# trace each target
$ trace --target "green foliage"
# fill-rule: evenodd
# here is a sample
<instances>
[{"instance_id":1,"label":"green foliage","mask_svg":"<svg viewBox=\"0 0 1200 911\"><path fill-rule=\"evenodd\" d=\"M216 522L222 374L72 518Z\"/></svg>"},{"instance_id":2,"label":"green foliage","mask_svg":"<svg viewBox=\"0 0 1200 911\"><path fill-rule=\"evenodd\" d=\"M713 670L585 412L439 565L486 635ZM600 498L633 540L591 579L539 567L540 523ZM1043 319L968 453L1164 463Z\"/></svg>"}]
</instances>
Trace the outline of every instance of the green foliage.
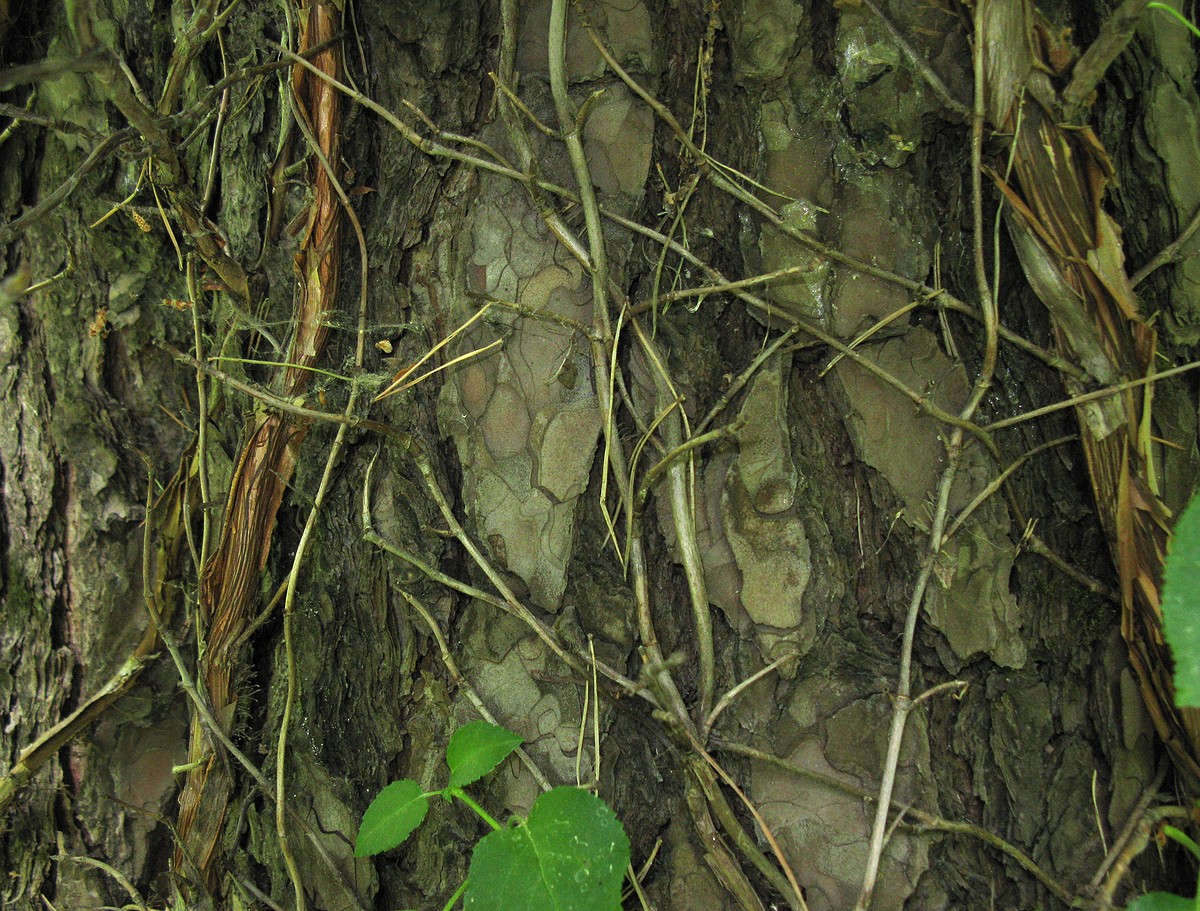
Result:
<instances>
[{"instance_id":1,"label":"green foliage","mask_svg":"<svg viewBox=\"0 0 1200 911\"><path fill-rule=\"evenodd\" d=\"M451 737L445 754L451 771L449 787L466 787L490 772L523 742L523 738L504 728L481 721L476 721L459 728Z\"/></svg>"},{"instance_id":2,"label":"green foliage","mask_svg":"<svg viewBox=\"0 0 1200 911\"><path fill-rule=\"evenodd\" d=\"M1195 496L1175 525L1164 570L1162 604L1164 636L1171 649L1174 663L1175 701L1178 707L1200 706L1200 496ZM1129 905L1127 911L1200 911L1200 883L1198 883L1197 898L1191 899L1171 893L1155 892L1145 894ZM1171 826L1164 826L1164 833L1187 849L1200 862L1200 845L1181 831Z\"/></svg>"},{"instance_id":3,"label":"green foliage","mask_svg":"<svg viewBox=\"0 0 1200 911\"><path fill-rule=\"evenodd\" d=\"M402 779L391 783L379 794L365 812L355 846L355 856L373 855L390 849L402 843L423 821L428 810L428 795L424 794L417 782L407 779Z\"/></svg>"},{"instance_id":4,"label":"green foliage","mask_svg":"<svg viewBox=\"0 0 1200 911\"><path fill-rule=\"evenodd\" d=\"M1152 892L1141 896L1128 906L1127 911L1195 911L1195 901L1172 893L1160 892Z\"/></svg>"},{"instance_id":5,"label":"green foliage","mask_svg":"<svg viewBox=\"0 0 1200 911\"><path fill-rule=\"evenodd\" d=\"M1171 649L1174 660L1175 703L1181 707L1200 707L1200 496L1192 501L1176 523L1164 572L1162 603L1164 635Z\"/></svg>"},{"instance_id":6,"label":"green foliage","mask_svg":"<svg viewBox=\"0 0 1200 911\"><path fill-rule=\"evenodd\" d=\"M630 843L614 813L599 798L587 791L571 787L559 787L538 797L525 824L492 832L478 843L471 861L464 907L473 911L595 911L620 908L621 883L630 858Z\"/></svg>"},{"instance_id":7,"label":"green foliage","mask_svg":"<svg viewBox=\"0 0 1200 911\"><path fill-rule=\"evenodd\" d=\"M457 730L449 741L446 757L451 773L448 785L440 791L424 792L416 781L405 779L388 784L366 810L355 846L355 856L373 855L401 844L424 820L430 797L458 798L474 810L494 829L475 846L466 883L451 897L447 910L462 896L464 907L476 911L619 911L622 880L630 859L630 842L612 810L597 796L576 787L558 787L538 797L527 819L514 818L507 828L500 826L461 789L493 771L524 741L506 728L483 722L473 722Z\"/></svg>"}]
</instances>

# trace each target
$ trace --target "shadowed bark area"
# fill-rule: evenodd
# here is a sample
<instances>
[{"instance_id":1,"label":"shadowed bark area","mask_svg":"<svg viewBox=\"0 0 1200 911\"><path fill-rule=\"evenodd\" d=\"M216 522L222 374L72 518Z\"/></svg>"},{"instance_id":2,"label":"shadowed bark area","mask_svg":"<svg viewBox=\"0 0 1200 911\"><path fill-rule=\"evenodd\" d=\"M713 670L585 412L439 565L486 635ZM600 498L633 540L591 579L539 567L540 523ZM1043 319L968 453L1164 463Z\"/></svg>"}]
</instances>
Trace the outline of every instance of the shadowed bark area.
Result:
<instances>
[{"instance_id":1,"label":"shadowed bark area","mask_svg":"<svg viewBox=\"0 0 1200 911\"><path fill-rule=\"evenodd\" d=\"M1034 198L1049 199L1052 168L1027 164L1060 131L1052 105L1023 116L989 100L993 128L974 135L973 11L953 3L841 4L764 0L709 5L595 2L159 5L113 0L63 8L0 5L0 272L0 655L0 850L4 907L164 906L179 892L193 907L440 908L462 881L483 825L460 807L440 802L404 848L369 859L352 856L360 815L380 788L400 776L441 788L449 733L483 715L521 734L526 749L475 792L494 817L526 812L545 786L593 782L627 828L649 908L764 909L929 909L1120 904L1154 884L1178 888L1175 856L1138 853L1190 787L1170 770L1122 638L1121 584L1108 552L1117 522L1099 510L1072 408L1014 419L1149 367L1146 350L1101 375L1074 325L1051 307L1027 246L1059 237ZM1121 287L1124 320L1155 321L1159 372L1195 358L1194 261L1163 252L1200 206L1195 54L1182 29L1165 19L1145 19L1092 97L1072 99L1080 123L1058 146L1113 170L1084 185L1094 220L1065 257L1078 289L1111 295L1117 260L1086 265L1118 228L1133 281ZM1150 418L1135 467L1153 470L1157 506L1178 510L1197 481L1195 380L1180 373L1128 407ZM1067 4L987 45L989 73L1011 101L1035 72L1063 83L1099 26ZM875 858L871 828L882 781L900 818Z\"/></svg>"}]
</instances>

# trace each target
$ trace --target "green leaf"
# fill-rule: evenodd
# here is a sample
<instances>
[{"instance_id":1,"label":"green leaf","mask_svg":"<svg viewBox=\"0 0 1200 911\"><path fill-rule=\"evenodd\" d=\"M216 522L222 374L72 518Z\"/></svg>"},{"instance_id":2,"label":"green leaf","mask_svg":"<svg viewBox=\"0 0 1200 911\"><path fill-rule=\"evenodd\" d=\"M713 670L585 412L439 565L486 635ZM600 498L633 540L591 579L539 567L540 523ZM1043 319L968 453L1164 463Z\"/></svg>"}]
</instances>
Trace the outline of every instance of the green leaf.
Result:
<instances>
[{"instance_id":1,"label":"green leaf","mask_svg":"<svg viewBox=\"0 0 1200 911\"><path fill-rule=\"evenodd\" d=\"M446 753L447 761L451 771L449 787L463 787L483 777L495 768L524 741L520 736L500 726L477 720L460 728L451 736Z\"/></svg>"},{"instance_id":2,"label":"green leaf","mask_svg":"<svg viewBox=\"0 0 1200 911\"><path fill-rule=\"evenodd\" d=\"M621 884L630 858L629 840L612 810L595 795L575 787L559 787L537 798L524 825L492 832L479 841L470 864L464 908L473 911L620 911Z\"/></svg>"},{"instance_id":3,"label":"green leaf","mask_svg":"<svg viewBox=\"0 0 1200 911\"><path fill-rule=\"evenodd\" d=\"M1175 527L1164 571L1162 606L1164 635L1171 649L1174 660L1175 700L1177 706L1200 706L1200 496L1193 499L1180 517Z\"/></svg>"},{"instance_id":4,"label":"green leaf","mask_svg":"<svg viewBox=\"0 0 1200 911\"><path fill-rule=\"evenodd\" d=\"M359 857L377 854L401 844L423 821L428 810L428 801L418 783L409 779L394 781L383 789L372 802L364 814L354 849L354 856Z\"/></svg>"},{"instance_id":5,"label":"green leaf","mask_svg":"<svg viewBox=\"0 0 1200 911\"><path fill-rule=\"evenodd\" d=\"M1141 896L1128 906L1127 911L1192 911L1195 907L1195 901L1176 894L1161 892L1152 892Z\"/></svg>"}]
</instances>

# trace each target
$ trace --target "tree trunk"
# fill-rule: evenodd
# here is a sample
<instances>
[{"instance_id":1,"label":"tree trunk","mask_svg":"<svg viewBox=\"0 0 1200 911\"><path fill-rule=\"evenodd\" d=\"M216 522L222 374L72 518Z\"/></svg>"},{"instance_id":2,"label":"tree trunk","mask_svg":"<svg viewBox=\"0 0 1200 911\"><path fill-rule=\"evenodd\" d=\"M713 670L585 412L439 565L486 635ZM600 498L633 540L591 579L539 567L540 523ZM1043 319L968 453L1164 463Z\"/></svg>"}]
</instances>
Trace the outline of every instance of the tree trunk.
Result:
<instances>
[{"instance_id":1,"label":"tree trunk","mask_svg":"<svg viewBox=\"0 0 1200 911\"><path fill-rule=\"evenodd\" d=\"M441 788L448 735L483 712L525 738L526 761L506 764L477 794L494 816L526 812L543 786L593 782L627 829L650 907L850 909L865 891L873 909L1044 907L1105 892L1119 903L1156 882L1181 891L1173 856L1136 858L1131 876L1108 875L1104 856L1161 804L1166 759L1129 664L1111 560L1069 408L991 432L994 452L955 426L991 366L979 313L990 288L1003 326L991 384L969 421L984 427L1064 400L1051 324L1007 238L992 177L982 179L982 230L973 225L971 11L954 4L833 4L803 0L568 5L564 45L554 43L557 0L282 6L250 0L226 7L111 2L42 9L0 4L5 122L0 148L0 372L0 593L2 757L0 905L71 908L185 897L199 907L440 908L464 879L479 820L439 801L410 844L372 859L352 856L359 819L376 792L400 776ZM1086 112L1119 177L1107 200L1134 274L1176 236L1200 203L1195 55L1185 30L1148 17ZM1197 483L1195 384L1186 374L1156 383L1153 406L1164 504L1179 510ZM1150 273L1136 290L1170 366L1194 357L1200 262L1185 258ZM878 882L866 888L873 821L896 711L907 712ZM1089 5L1056 4L1047 19L1086 48L1098 28ZM982 165L1005 177L1006 136L985 136ZM307 54L355 97L280 53L280 45ZM903 648L912 601L920 604L910 669Z\"/></svg>"}]
</instances>

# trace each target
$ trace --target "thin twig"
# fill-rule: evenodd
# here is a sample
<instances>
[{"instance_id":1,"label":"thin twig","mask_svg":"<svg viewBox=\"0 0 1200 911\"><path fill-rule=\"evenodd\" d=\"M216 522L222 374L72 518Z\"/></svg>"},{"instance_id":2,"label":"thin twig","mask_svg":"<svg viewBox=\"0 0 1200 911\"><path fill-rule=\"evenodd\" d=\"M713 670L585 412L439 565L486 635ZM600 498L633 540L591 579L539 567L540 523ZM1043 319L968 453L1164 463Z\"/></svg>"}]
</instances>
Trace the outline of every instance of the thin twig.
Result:
<instances>
[{"instance_id":1,"label":"thin twig","mask_svg":"<svg viewBox=\"0 0 1200 911\"><path fill-rule=\"evenodd\" d=\"M957 99L925 59L907 40L893 23L880 9L873 0L861 0L883 24L891 35L894 41L941 103L943 107L964 121L970 119L972 112L970 107Z\"/></svg>"},{"instance_id":2,"label":"thin twig","mask_svg":"<svg viewBox=\"0 0 1200 911\"><path fill-rule=\"evenodd\" d=\"M140 892L132 882L119 870L104 862L86 855L60 855L52 855L51 859L58 861L67 861L93 867L109 874L127 893L138 911L150 911Z\"/></svg>"},{"instance_id":3,"label":"thin twig","mask_svg":"<svg viewBox=\"0 0 1200 911\"><path fill-rule=\"evenodd\" d=\"M11 67L0 71L0 92L7 91L20 84L35 84L44 81L55 80L68 73L92 72L103 64L100 58L105 54L102 49L88 48L78 57L53 57L18 66Z\"/></svg>"},{"instance_id":4,"label":"thin twig","mask_svg":"<svg viewBox=\"0 0 1200 911\"><path fill-rule=\"evenodd\" d=\"M196 470L201 498L201 542L199 551L193 553L197 578L202 574L210 553L211 518L210 511L212 503L208 465L208 437L210 408L207 377L201 369L195 369L195 381L197 396L197 421ZM191 308L194 356L198 362L204 362L205 356L200 311L202 298L195 274L195 256L189 255L185 272L185 280ZM186 527L190 537L192 523L188 522Z\"/></svg>"},{"instance_id":5,"label":"thin twig","mask_svg":"<svg viewBox=\"0 0 1200 911\"><path fill-rule=\"evenodd\" d=\"M1178 236L1140 269L1130 277L1131 286L1136 287L1158 268L1176 262L1183 258L1178 251L1188 242L1200 226L1200 206L1197 207L1188 223Z\"/></svg>"},{"instance_id":6,"label":"thin twig","mask_svg":"<svg viewBox=\"0 0 1200 911\"><path fill-rule=\"evenodd\" d=\"M954 821L894 800L890 806L915 820L910 826L918 831L927 830L961 835L976 839L1000 851L1014 860L1048 889L1067 907L1076 907L1080 904L1069 891L1044 870L1025 852L991 832L975 824ZM714 750L729 752L772 765L803 778L870 803L877 802L879 789L865 787L801 765L741 743L715 738Z\"/></svg>"},{"instance_id":7,"label":"thin twig","mask_svg":"<svg viewBox=\"0 0 1200 911\"><path fill-rule=\"evenodd\" d=\"M693 452L708 436L723 437L729 434L722 429L708 435L692 436L682 404L681 397L674 387L658 346L642 329L636 318L632 322L635 335L652 367L656 406L665 416L662 426L663 443L669 450L659 463L646 473L628 515L631 521L641 510L644 497L656 482L657 475L665 468L667 475L667 494L675 529L676 550L684 569L692 612L699 673L699 701L697 717L704 718L711 708L715 686L715 664L711 610L704 568L696 531Z\"/></svg>"},{"instance_id":8,"label":"thin twig","mask_svg":"<svg viewBox=\"0 0 1200 911\"><path fill-rule=\"evenodd\" d=\"M988 483L958 515L944 535L947 540L953 538L970 516L992 495L1001 488L1007 479L1027 461L1042 452L1059 445L1078 440L1078 435L1068 435L1044 443L1022 454Z\"/></svg>"},{"instance_id":9,"label":"thin twig","mask_svg":"<svg viewBox=\"0 0 1200 911\"><path fill-rule=\"evenodd\" d=\"M9 117L14 122L4 129L6 133L17 123L27 123L46 128L57 134L84 136L95 142L102 142L105 136L82 125L34 111L29 108L6 103L0 103L0 116ZM34 92L27 101L27 105L37 98Z\"/></svg>"},{"instance_id":10,"label":"thin twig","mask_svg":"<svg viewBox=\"0 0 1200 911\"><path fill-rule=\"evenodd\" d=\"M736 701L748 688L786 663L798 659L799 655L789 654L777 659L737 684L722 695L710 713L705 718L701 729L706 735L712 728L721 713Z\"/></svg>"},{"instance_id":11,"label":"thin twig","mask_svg":"<svg viewBox=\"0 0 1200 911\"><path fill-rule=\"evenodd\" d=\"M505 585L499 597L445 574L382 537L374 528L369 497L371 474L374 464L372 460L364 480L362 504L363 539L415 567L430 579L469 597L494 606L510 614L529 626L560 660L583 677L588 673L588 661L574 654L559 641L557 634L516 598ZM597 661L596 666L603 675L618 685L624 692L641 696L655 708L661 707L648 690L603 662ZM468 551L479 555L477 564L489 578L498 577L494 569L472 544ZM447 503L440 489L431 496L438 504ZM436 478L432 479L421 469L427 485L436 483ZM423 455L418 458L427 464L427 460Z\"/></svg>"},{"instance_id":12,"label":"thin twig","mask_svg":"<svg viewBox=\"0 0 1200 911\"><path fill-rule=\"evenodd\" d=\"M1060 572L1086 590L1117 605L1121 603L1120 593L1069 563L1046 544L1039 535L1030 530L1025 533L1022 539L1022 547L1043 558Z\"/></svg>"},{"instance_id":13,"label":"thin twig","mask_svg":"<svg viewBox=\"0 0 1200 911\"><path fill-rule=\"evenodd\" d=\"M969 685L968 681L958 680L950 680L938 684L924 691L913 700L913 708L917 707L923 703L937 696L947 692L954 692L955 698L962 698Z\"/></svg>"},{"instance_id":14,"label":"thin twig","mask_svg":"<svg viewBox=\"0 0 1200 911\"><path fill-rule=\"evenodd\" d=\"M732 400L746 385L754 375L772 355L804 328L798 322L790 327L768 345L762 348L751 362L729 385L725 391L705 416L697 425L694 431L697 435L705 432L709 426L724 410Z\"/></svg>"},{"instance_id":15,"label":"thin twig","mask_svg":"<svg viewBox=\"0 0 1200 911\"><path fill-rule=\"evenodd\" d=\"M31 209L18 217L0 227L0 244L6 243L45 217L66 199L74 190L85 176L93 170L110 155L137 137L137 131L130 127L126 127L111 134L92 150L79 166Z\"/></svg>"},{"instance_id":16,"label":"thin twig","mask_svg":"<svg viewBox=\"0 0 1200 911\"><path fill-rule=\"evenodd\" d=\"M1145 377L1134 379L1079 395L1008 418L1002 419L982 426L981 431L988 433L1039 418L1051 413L1111 397L1131 389L1151 384L1163 379L1190 371L1200 367L1200 361L1194 361L1179 366L1157 372Z\"/></svg>"},{"instance_id":17,"label":"thin twig","mask_svg":"<svg viewBox=\"0 0 1200 911\"><path fill-rule=\"evenodd\" d=\"M400 595L424 620L436 642L441 657L455 687L461 689L483 719L494 725L498 724L494 715L459 669L448 644L446 637L437 621L424 603L403 588L398 588ZM525 749L519 746L516 750L519 757L544 792L551 790L553 786Z\"/></svg>"},{"instance_id":18,"label":"thin twig","mask_svg":"<svg viewBox=\"0 0 1200 911\"><path fill-rule=\"evenodd\" d=\"M957 425L952 428L946 447L946 465L939 483L935 512L931 523L929 547L909 602L902 641L897 689L893 703L892 722L861 891L855 906L856 911L866 911L873 895L882 855L906 722L915 705L910 696L912 680L912 658L917 624L928 583L944 542L950 495L963 452L964 427ZM972 122L971 162L972 168L972 229L975 277L985 329L983 361L971 393L959 416L962 422L969 423L991 384L998 354L998 315L988 282L983 245L982 149L985 118L985 70L983 58L983 13L981 4L975 8L974 23L975 36L973 60L975 88L975 105Z\"/></svg>"},{"instance_id":19,"label":"thin twig","mask_svg":"<svg viewBox=\"0 0 1200 911\"><path fill-rule=\"evenodd\" d=\"M277 44L269 42L280 53L297 64L305 67L362 106L377 114L424 154L456 161L553 194L569 202L581 203L578 194L566 188L505 165L462 152L437 141L423 137L389 110L363 94L315 67L308 61ZM932 300L937 299L965 312L973 309L944 289L938 289L850 256L821 243L781 218L775 210L752 194L723 177L715 178L718 188L730 193L753 208L777 229L818 253L854 271L880 279ZM712 281L730 284L729 280L677 241L651 228L598 205L599 214L616 224L656 242L668 245L672 251L704 271ZM661 116L669 117L668 123L679 129L685 139L687 134L670 113L622 69L618 75ZM570 252L586 264L590 265L578 242L568 232L558 236ZM768 313L779 316L779 310L741 291L733 291L739 298Z\"/></svg>"},{"instance_id":20,"label":"thin twig","mask_svg":"<svg viewBox=\"0 0 1200 911\"><path fill-rule=\"evenodd\" d=\"M1134 860L1147 847L1159 824L1169 819L1181 820L1190 822L1194 818L1192 809L1180 806L1162 806L1145 811L1134 828L1132 833L1111 863L1109 871L1098 892L1095 907L1107 909L1112 907L1112 899Z\"/></svg>"},{"instance_id":21,"label":"thin twig","mask_svg":"<svg viewBox=\"0 0 1200 911\"><path fill-rule=\"evenodd\" d=\"M1138 828L1151 804L1158 798L1160 789L1170 766L1165 762L1161 762L1154 778L1143 788L1138 800L1129 813L1125 822L1104 859L1095 872L1090 883L1091 890L1098 893L1109 871L1122 855L1129 841L1135 837Z\"/></svg>"},{"instance_id":22,"label":"thin twig","mask_svg":"<svg viewBox=\"0 0 1200 911\"><path fill-rule=\"evenodd\" d=\"M287 741L290 721L296 698L297 678L292 627L299 576L324 502L332 483L333 473L345 447L349 424L343 423L338 428L330 448L312 505L295 551L288 577L283 613L283 631L287 680L285 699L276 746L276 808L275 819L277 839L292 881L297 911L304 911L306 899L298 866L290 850L285 822ZM361 370L364 361L367 306L367 281L368 271L367 244L359 221L331 163L323 151L318 138L312 134L304 117L300 115L294 95L289 93L288 98L295 120L355 232L360 256L360 287L355 356L355 368ZM356 412L360 386L352 383L343 415L350 419ZM336 284L332 287L322 287L321 292L331 298L337 294ZM323 255L340 256L340 244Z\"/></svg>"},{"instance_id":23,"label":"thin twig","mask_svg":"<svg viewBox=\"0 0 1200 911\"><path fill-rule=\"evenodd\" d=\"M0 777L0 831L4 826L5 814L14 797L29 781L41 766L59 753L61 749L98 718L119 698L131 689L143 670L156 656L149 652L157 638L151 632L149 636L107 681L72 712L18 753L15 763Z\"/></svg>"},{"instance_id":24,"label":"thin twig","mask_svg":"<svg viewBox=\"0 0 1200 911\"><path fill-rule=\"evenodd\" d=\"M756 806L737 783L689 731L687 735L692 748L699 757L736 795L752 816L783 872L783 883L778 873L767 863L765 856L745 834L744 830L719 790L705 788L705 795L721 823L723 829L735 839L741 852L750 859L781 893L795 911L809 911L803 892L795 875L769 825Z\"/></svg>"},{"instance_id":25,"label":"thin twig","mask_svg":"<svg viewBox=\"0 0 1200 911\"><path fill-rule=\"evenodd\" d=\"M770 272L720 284L707 285L693 288L684 288L661 294L632 308L631 315L637 316L657 306L692 297L703 297L715 294L731 292L742 289L767 284L805 274L808 270L806 266L789 266Z\"/></svg>"},{"instance_id":26,"label":"thin twig","mask_svg":"<svg viewBox=\"0 0 1200 911\"><path fill-rule=\"evenodd\" d=\"M233 742L211 711L207 700L198 687L173 633L164 623L157 594L153 586L153 562L150 533L151 523L149 519L153 509L154 471L148 462L147 520L144 525L142 565L143 600L152 623L166 646L174 664L182 688L194 707L207 734L221 745L254 780L267 798L274 802L276 794L273 784L263 773ZM336 880L349 894L354 896L360 911L366 911L353 887L330 856L325 846L308 823L289 809L288 813L293 822L299 826L323 860Z\"/></svg>"}]
</instances>

